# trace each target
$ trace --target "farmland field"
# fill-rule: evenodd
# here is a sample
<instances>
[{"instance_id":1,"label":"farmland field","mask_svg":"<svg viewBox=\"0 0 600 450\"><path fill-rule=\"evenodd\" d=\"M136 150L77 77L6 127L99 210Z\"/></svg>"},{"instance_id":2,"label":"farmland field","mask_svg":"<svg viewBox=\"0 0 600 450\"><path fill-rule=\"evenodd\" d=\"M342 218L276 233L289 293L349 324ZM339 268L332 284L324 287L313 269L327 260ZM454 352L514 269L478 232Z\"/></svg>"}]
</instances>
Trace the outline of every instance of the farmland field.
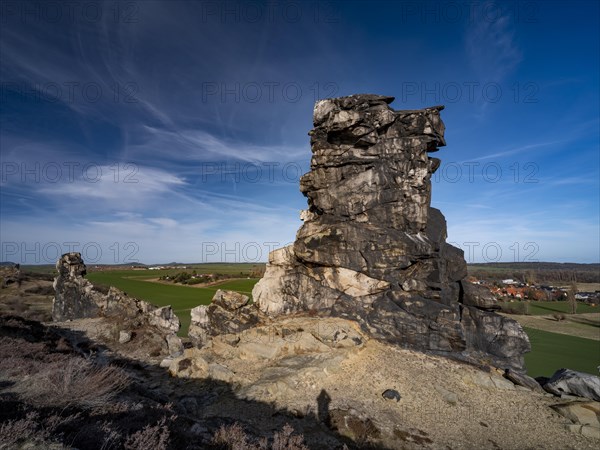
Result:
<instances>
[{"instance_id":1,"label":"farmland field","mask_svg":"<svg viewBox=\"0 0 600 450\"><path fill-rule=\"evenodd\" d=\"M517 321L524 327L532 328L553 333L573 336L600 341L600 312L595 313L577 314L573 315L569 314L564 315L564 319L558 320L551 315L506 315Z\"/></svg>"},{"instance_id":2,"label":"farmland field","mask_svg":"<svg viewBox=\"0 0 600 450\"><path fill-rule=\"evenodd\" d=\"M157 283L151 282L146 280L161 276L181 272L181 269L169 269L171 270L140 271L134 270L102 271L89 273L86 278L94 284L116 287L131 296L145 300L158 306L171 305L182 324L179 335L186 337L190 321L190 311L193 307L204 304L209 304L216 291L220 289L234 290L249 295L258 278L250 278L225 280L221 283L206 287L193 287L181 285ZM211 271L220 273L241 274L247 273L247 271L234 264L225 265L217 264L218 268L207 269L205 266L201 269L207 272ZM251 268L251 264L246 265Z\"/></svg>"},{"instance_id":3,"label":"farmland field","mask_svg":"<svg viewBox=\"0 0 600 450\"><path fill-rule=\"evenodd\" d=\"M531 301L529 304L529 315L545 315L557 313L569 313L569 305L567 301ZM577 314L600 312L600 307L578 302L577 310ZM513 302L498 302L504 311L508 308L519 309L526 306L526 302L517 301Z\"/></svg>"},{"instance_id":4,"label":"farmland field","mask_svg":"<svg viewBox=\"0 0 600 450\"><path fill-rule=\"evenodd\" d=\"M600 365L600 345L598 341L560 334L529 328L525 328L532 344L532 351L524 356L529 376L550 376L557 370L561 368L567 368L594 374L598 374L597 366Z\"/></svg>"}]
</instances>

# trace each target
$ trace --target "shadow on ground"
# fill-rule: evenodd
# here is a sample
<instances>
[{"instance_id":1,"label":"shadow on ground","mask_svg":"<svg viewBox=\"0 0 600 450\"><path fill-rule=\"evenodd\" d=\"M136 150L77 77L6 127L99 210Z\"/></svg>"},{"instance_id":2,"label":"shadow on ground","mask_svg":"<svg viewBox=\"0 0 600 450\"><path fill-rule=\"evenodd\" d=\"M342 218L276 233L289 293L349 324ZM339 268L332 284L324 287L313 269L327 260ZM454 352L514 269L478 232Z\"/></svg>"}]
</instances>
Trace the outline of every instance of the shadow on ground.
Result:
<instances>
[{"instance_id":1,"label":"shadow on ground","mask_svg":"<svg viewBox=\"0 0 600 450\"><path fill-rule=\"evenodd\" d=\"M287 423L299 434L304 435L306 445L311 449L353 448L380 449L386 448L367 442L366 430L355 430L356 440L341 436L332 424L329 408L330 396L324 389L314 400L314 408L304 413L292 413L271 404L237 398L231 383L209 379L181 379L170 377L166 369L116 355L108 348L91 341L80 332L46 325L14 315L0 315L0 420L0 444L14 438L20 428L26 440L40 439L45 443L57 441L66 446L81 449L141 448L163 442L166 449L229 448L211 443L212 436L220 427L238 423L250 437L272 439ZM116 366L127 375L127 382L118 394L101 398L90 407L82 398L94 400L95 393L102 394L102 379L96 378L93 385L88 378L60 372L73 361L87 361L94 367ZM70 384L63 396L53 401L53 382L58 386ZM61 402L68 395L73 395L73 401Z\"/></svg>"}]
</instances>

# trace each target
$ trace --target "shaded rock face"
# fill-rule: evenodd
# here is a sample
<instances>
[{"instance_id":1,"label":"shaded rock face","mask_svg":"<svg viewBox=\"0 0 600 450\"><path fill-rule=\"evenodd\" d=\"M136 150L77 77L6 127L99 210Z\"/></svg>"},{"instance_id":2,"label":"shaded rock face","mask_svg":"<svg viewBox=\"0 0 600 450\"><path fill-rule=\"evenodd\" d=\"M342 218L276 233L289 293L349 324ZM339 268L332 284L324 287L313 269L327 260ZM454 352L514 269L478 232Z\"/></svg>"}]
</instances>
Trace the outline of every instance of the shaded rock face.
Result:
<instances>
[{"instance_id":1,"label":"shaded rock face","mask_svg":"<svg viewBox=\"0 0 600 450\"><path fill-rule=\"evenodd\" d=\"M310 131L312 152L311 170L301 178L300 189L308 199L308 209L300 214L304 223L298 232L294 244L271 252L265 276L253 289L253 299L261 312L271 317L316 309L322 315L333 315L356 320L374 337L411 348L447 353L516 370L523 370L523 353L530 349L528 338L516 321L494 314L495 302L484 290L465 281L467 273L463 252L445 242L447 235L445 218L440 211L431 207L431 178L441 161L428 155L445 145L443 123L440 117L441 106L411 111L395 111L389 105L394 98L374 95L357 95L316 102L314 113L314 129Z\"/></svg>"},{"instance_id":2,"label":"shaded rock face","mask_svg":"<svg viewBox=\"0 0 600 450\"><path fill-rule=\"evenodd\" d=\"M107 292L96 289L85 277L86 267L79 253L68 253L61 256L56 265L58 275L54 281L55 296L53 302L52 316L54 321L62 321L78 319L103 317L115 319L129 327L150 326L160 334L165 336L169 349L176 353L180 352L181 343L175 335L179 330L180 322L170 306L157 307L145 301L127 296L124 292L112 287Z\"/></svg>"}]
</instances>

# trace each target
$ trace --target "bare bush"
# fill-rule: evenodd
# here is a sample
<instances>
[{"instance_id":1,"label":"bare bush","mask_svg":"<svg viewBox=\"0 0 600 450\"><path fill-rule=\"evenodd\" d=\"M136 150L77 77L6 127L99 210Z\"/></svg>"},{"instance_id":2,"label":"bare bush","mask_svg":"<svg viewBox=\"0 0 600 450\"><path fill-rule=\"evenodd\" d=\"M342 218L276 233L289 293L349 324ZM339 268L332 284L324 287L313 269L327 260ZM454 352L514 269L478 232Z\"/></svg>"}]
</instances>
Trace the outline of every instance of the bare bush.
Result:
<instances>
[{"instance_id":1,"label":"bare bush","mask_svg":"<svg viewBox=\"0 0 600 450\"><path fill-rule=\"evenodd\" d=\"M54 443L53 448L58 449L57 443L53 441L53 436L59 427L80 418L80 413L68 415L64 417L56 414L43 418L37 411L33 411L26 414L25 418L14 420L10 420L4 423L0 427L0 448L1 450L14 448L19 442L37 443L39 445L34 448L43 448L52 442Z\"/></svg>"},{"instance_id":2,"label":"bare bush","mask_svg":"<svg viewBox=\"0 0 600 450\"><path fill-rule=\"evenodd\" d=\"M254 441L247 435L240 424L235 423L228 426L222 426L214 433L211 443L219 448L231 450L309 450L304 444L304 439L303 435L294 435L294 428L287 423L282 429L274 434L273 441L270 447L268 439L264 438Z\"/></svg>"},{"instance_id":3,"label":"bare bush","mask_svg":"<svg viewBox=\"0 0 600 450\"><path fill-rule=\"evenodd\" d=\"M6 449L11 448L20 441L27 439L33 441L44 441L47 437L46 433L40 431L38 421L39 414L35 412L29 412L25 418L17 420L10 420L4 423L0 427L0 449Z\"/></svg>"},{"instance_id":4,"label":"bare bush","mask_svg":"<svg viewBox=\"0 0 600 450\"><path fill-rule=\"evenodd\" d=\"M275 432L272 448L272 450L309 450L304 444L304 439L303 435L294 435L294 428L287 424L285 424L281 432Z\"/></svg>"},{"instance_id":5,"label":"bare bush","mask_svg":"<svg viewBox=\"0 0 600 450\"><path fill-rule=\"evenodd\" d=\"M149 449L158 450L166 450L169 443L170 430L166 424L166 420L164 417L154 426L147 425L141 430L129 436L124 445L125 450L145 450Z\"/></svg>"},{"instance_id":6,"label":"bare bush","mask_svg":"<svg viewBox=\"0 0 600 450\"><path fill-rule=\"evenodd\" d=\"M22 398L37 406L44 407L64 407L74 406L89 408L101 407L108 402L128 385L128 376L120 369L113 366L98 366L85 359L73 357L68 359L66 363L62 362L47 364L40 367L40 371L27 379L19 380L17 390Z\"/></svg>"},{"instance_id":7,"label":"bare bush","mask_svg":"<svg viewBox=\"0 0 600 450\"><path fill-rule=\"evenodd\" d=\"M211 443L224 449L237 450L246 450L252 448L248 442L248 437L239 423L235 423L227 427L223 425L214 433Z\"/></svg>"}]
</instances>

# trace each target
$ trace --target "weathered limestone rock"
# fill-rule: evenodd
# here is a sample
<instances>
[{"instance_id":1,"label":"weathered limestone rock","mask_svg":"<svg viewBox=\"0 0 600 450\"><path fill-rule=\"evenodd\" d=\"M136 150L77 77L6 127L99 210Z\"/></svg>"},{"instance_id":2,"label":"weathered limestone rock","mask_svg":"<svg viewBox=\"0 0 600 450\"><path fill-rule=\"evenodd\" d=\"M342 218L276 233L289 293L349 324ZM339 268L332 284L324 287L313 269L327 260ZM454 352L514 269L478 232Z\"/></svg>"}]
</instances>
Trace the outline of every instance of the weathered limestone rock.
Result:
<instances>
[{"instance_id":1,"label":"weathered limestone rock","mask_svg":"<svg viewBox=\"0 0 600 450\"><path fill-rule=\"evenodd\" d=\"M201 305L191 309L191 322L188 331L188 336L195 345L202 346L206 344L210 338L209 330L210 324L208 316L208 305Z\"/></svg>"},{"instance_id":2,"label":"weathered limestone rock","mask_svg":"<svg viewBox=\"0 0 600 450\"><path fill-rule=\"evenodd\" d=\"M200 347L207 344L211 337L216 335L223 334L239 333L255 325L259 322L259 311L252 305L248 305L249 301L249 297L233 291L228 291L218 290L213 297L210 305L201 305L191 310L191 322L188 334L191 340L195 345Z\"/></svg>"},{"instance_id":3,"label":"weathered limestone rock","mask_svg":"<svg viewBox=\"0 0 600 450\"><path fill-rule=\"evenodd\" d=\"M265 276L253 289L253 300L260 313L272 317L312 310L322 316L333 315L358 321L363 329L374 337L410 348L438 352L519 371L523 371L523 354L530 349L529 339L517 322L493 313L497 307L492 297L481 288L464 281L467 274L463 251L446 243L446 222L441 212L431 207L431 178L441 161L428 155L445 145L443 123L440 117L441 105L421 110L395 111L389 105L394 98L375 95L356 95L318 101L314 111L314 129L310 132L312 152L311 170L301 178L300 190L308 198L308 209L300 214L304 223L298 232L294 244L271 252Z\"/></svg>"},{"instance_id":4,"label":"weathered limestone rock","mask_svg":"<svg viewBox=\"0 0 600 450\"><path fill-rule=\"evenodd\" d=\"M130 342L132 337L132 333L128 331L120 331L119 336L119 343L124 344Z\"/></svg>"},{"instance_id":5,"label":"weathered limestone rock","mask_svg":"<svg viewBox=\"0 0 600 450\"><path fill-rule=\"evenodd\" d=\"M150 327L161 335L165 337L165 344L173 355L180 353L182 346L181 341L176 335L180 327L180 322L170 306L157 307L145 301L130 297L123 292L113 287L106 291L97 289L84 277L86 273L86 267L79 253L68 253L61 256L56 265L59 274L54 281L55 294L52 313L53 320L58 321L101 317L127 323L132 327L138 327L145 326ZM121 334L116 338L123 343L131 339L131 332L127 331L129 338Z\"/></svg>"},{"instance_id":6,"label":"weathered limestone rock","mask_svg":"<svg viewBox=\"0 0 600 450\"><path fill-rule=\"evenodd\" d=\"M563 368L555 372L553 376L543 385L544 390L556 395L568 394L586 398L591 400L600 401L600 377L594 375Z\"/></svg>"},{"instance_id":7,"label":"weathered limestone rock","mask_svg":"<svg viewBox=\"0 0 600 450\"><path fill-rule=\"evenodd\" d=\"M79 318L88 318L97 317L99 312L98 303L100 294L93 290L92 284L83 277L86 275L86 267L81 257L80 253L68 253L63 255L56 263L56 268L59 274L55 279L53 285L56 294L53 303L52 317L56 321L61 321Z\"/></svg>"},{"instance_id":8,"label":"weathered limestone rock","mask_svg":"<svg viewBox=\"0 0 600 450\"><path fill-rule=\"evenodd\" d=\"M585 402L575 401L576 402L562 403L564 404L550 405L553 409L576 424L593 426L600 429L600 402L592 401Z\"/></svg>"},{"instance_id":9,"label":"weathered limestone rock","mask_svg":"<svg viewBox=\"0 0 600 450\"><path fill-rule=\"evenodd\" d=\"M485 288L485 287L467 282L463 282L461 285L463 289L463 304L466 305L475 307L482 310L493 311L501 309L490 290Z\"/></svg>"},{"instance_id":10,"label":"weathered limestone rock","mask_svg":"<svg viewBox=\"0 0 600 450\"><path fill-rule=\"evenodd\" d=\"M523 373L516 372L509 369L506 369L503 376L512 382L517 386L520 386L532 390L532 391L543 392L542 386L533 378Z\"/></svg>"},{"instance_id":11,"label":"weathered limestone rock","mask_svg":"<svg viewBox=\"0 0 600 450\"><path fill-rule=\"evenodd\" d=\"M559 404L550 406L558 413L572 422L567 428L576 433L595 439L600 439L600 403L596 401L583 402L578 401L574 402Z\"/></svg>"}]
</instances>

